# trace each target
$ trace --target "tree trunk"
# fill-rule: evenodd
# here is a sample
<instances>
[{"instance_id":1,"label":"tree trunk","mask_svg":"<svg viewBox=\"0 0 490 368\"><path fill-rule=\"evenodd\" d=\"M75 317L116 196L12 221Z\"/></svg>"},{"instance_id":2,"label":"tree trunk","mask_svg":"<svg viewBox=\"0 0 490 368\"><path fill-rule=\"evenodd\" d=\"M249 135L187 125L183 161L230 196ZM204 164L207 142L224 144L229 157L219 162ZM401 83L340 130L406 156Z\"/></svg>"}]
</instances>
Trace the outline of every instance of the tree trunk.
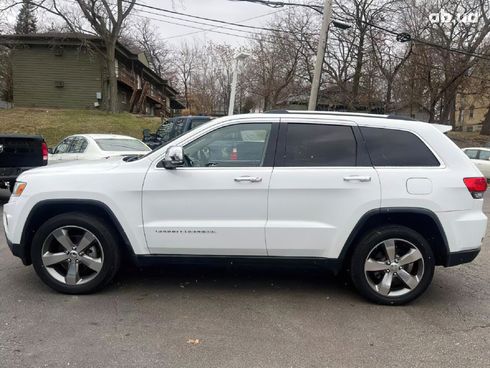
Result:
<instances>
[{"instance_id":1,"label":"tree trunk","mask_svg":"<svg viewBox=\"0 0 490 368\"><path fill-rule=\"evenodd\" d=\"M489 103L488 108L485 117L483 121L482 129L480 133L482 135L490 135L490 105Z\"/></svg>"},{"instance_id":2,"label":"tree trunk","mask_svg":"<svg viewBox=\"0 0 490 368\"><path fill-rule=\"evenodd\" d=\"M450 88L444 92L444 94L441 114L440 118L440 122L443 124L450 123L454 129L455 123L455 118L454 112L456 93L456 88Z\"/></svg>"},{"instance_id":3,"label":"tree trunk","mask_svg":"<svg viewBox=\"0 0 490 368\"><path fill-rule=\"evenodd\" d=\"M116 42L108 41L110 42L106 42L106 52L107 56L106 58L107 62L108 82L108 96L107 108L109 112L114 113L119 112L118 103L118 92L116 71L115 62L116 64L115 54L115 50Z\"/></svg>"}]
</instances>

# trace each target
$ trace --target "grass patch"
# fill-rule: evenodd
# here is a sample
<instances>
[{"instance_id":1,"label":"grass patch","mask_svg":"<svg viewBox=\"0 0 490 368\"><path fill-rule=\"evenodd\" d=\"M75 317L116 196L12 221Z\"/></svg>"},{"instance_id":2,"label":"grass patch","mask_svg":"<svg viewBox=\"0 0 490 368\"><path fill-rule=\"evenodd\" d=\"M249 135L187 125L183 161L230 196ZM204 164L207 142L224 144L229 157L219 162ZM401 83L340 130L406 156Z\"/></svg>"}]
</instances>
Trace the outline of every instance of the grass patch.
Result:
<instances>
[{"instance_id":1,"label":"grass patch","mask_svg":"<svg viewBox=\"0 0 490 368\"><path fill-rule=\"evenodd\" d=\"M485 147L490 141L490 136L482 135L476 132L456 132L453 131L446 133L460 148L471 147Z\"/></svg>"},{"instance_id":2,"label":"grass patch","mask_svg":"<svg viewBox=\"0 0 490 368\"><path fill-rule=\"evenodd\" d=\"M107 133L127 135L140 139L142 138L142 130L147 128L154 132L160 124L160 118L154 117L140 116L128 113L110 114L106 112L91 110L40 109L28 108L16 108L7 110L0 110L0 134L7 133L30 134L39 134L43 136L50 147L56 145L59 141L65 137L73 134L94 133Z\"/></svg>"}]
</instances>

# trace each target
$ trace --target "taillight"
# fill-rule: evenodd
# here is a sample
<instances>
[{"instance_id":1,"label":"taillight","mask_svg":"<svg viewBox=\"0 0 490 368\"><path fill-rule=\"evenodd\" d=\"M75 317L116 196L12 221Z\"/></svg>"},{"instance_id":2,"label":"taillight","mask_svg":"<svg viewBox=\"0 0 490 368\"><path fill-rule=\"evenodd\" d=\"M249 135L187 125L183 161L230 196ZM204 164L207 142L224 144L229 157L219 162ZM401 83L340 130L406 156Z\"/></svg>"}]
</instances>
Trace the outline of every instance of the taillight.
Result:
<instances>
[{"instance_id":1,"label":"taillight","mask_svg":"<svg viewBox=\"0 0 490 368\"><path fill-rule=\"evenodd\" d=\"M463 180L467 188L471 194L473 198L478 199L482 199L484 193L487 189L487 179L484 177L474 177L470 178L464 178Z\"/></svg>"},{"instance_id":2,"label":"taillight","mask_svg":"<svg viewBox=\"0 0 490 368\"><path fill-rule=\"evenodd\" d=\"M46 143L44 141L42 144L42 151L43 163L46 164L47 164L48 160L48 148Z\"/></svg>"}]
</instances>

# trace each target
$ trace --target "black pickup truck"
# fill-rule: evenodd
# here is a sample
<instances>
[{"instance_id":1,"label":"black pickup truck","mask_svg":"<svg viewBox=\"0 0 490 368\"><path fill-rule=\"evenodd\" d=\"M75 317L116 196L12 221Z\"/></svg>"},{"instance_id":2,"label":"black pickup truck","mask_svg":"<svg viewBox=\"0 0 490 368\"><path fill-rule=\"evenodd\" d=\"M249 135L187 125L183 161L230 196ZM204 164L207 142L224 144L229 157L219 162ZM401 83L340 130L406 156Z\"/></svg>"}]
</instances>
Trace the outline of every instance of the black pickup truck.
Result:
<instances>
[{"instance_id":1,"label":"black pickup truck","mask_svg":"<svg viewBox=\"0 0 490 368\"><path fill-rule=\"evenodd\" d=\"M47 165L48 159L48 149L43 137L38 135L6 135L0 134L0 188L9 188L12 190L16 179L22 172L32 168Z\"/></svg>"}]
</instances>

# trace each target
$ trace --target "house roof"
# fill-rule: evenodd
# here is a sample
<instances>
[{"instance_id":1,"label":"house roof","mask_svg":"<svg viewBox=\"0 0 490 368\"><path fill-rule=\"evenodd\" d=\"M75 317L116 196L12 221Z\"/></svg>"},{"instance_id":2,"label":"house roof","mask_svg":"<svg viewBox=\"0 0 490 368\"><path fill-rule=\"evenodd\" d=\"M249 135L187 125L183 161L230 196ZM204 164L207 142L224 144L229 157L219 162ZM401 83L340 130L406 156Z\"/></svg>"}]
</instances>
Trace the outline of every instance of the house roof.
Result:
<instances>
[{"instance_id":1,"label":"house roof","mask_svg":"<svg viewBox=\"0 0 490 368\"><path fill-rule=\"evenodd\" d=\"M11 47L24 44L25 45L33 44L54 46L59 45L79 45L85 42L88 44L102 44L102 38L96 35L78 32L46 32L42 33L22 34L4 35L0 35L0 45ZM132 50L119 42L117 42L116 47L117 54L136 63L141 67L145 74L149 76L155 83L163 85L175 94L179 93L174 89L168 85L168 81L162 78L149 67L146 60L146 56L142 55L135 50Z\"/></svg>"}]
</instances>

